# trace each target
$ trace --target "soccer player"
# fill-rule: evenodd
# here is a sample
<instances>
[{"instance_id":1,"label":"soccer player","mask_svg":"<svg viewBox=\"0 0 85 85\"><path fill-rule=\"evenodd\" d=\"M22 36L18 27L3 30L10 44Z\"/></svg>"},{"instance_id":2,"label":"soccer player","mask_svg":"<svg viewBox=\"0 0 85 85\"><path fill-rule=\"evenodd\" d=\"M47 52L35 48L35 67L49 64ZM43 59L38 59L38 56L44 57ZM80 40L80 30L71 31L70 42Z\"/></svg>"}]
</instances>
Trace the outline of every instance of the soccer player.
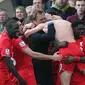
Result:
<instances>
[{"instance_id":1,"label":"soccer player","mask_svg":"<svg viewBox=\"0 0 85 85\"><path fill-rule=\"evenodd\" d=\"M15 21L12 21L8 22L8 23L6 26L6 29L7 31L1 35L0 40L0 85L10 85L14 84L12 83L10 78L9 71L19 80L19 84L22 85L26 85L26 83L24 79L20 76L13 64L11 59L13 51L12 46L13 48L11 40L13 38L17 38L19 25L18 27L18 25ZM9 23L10 24L9 27L8 26ZM10 29L7 29L9 28L10 26Z\"/></svg>"}]
</instances>

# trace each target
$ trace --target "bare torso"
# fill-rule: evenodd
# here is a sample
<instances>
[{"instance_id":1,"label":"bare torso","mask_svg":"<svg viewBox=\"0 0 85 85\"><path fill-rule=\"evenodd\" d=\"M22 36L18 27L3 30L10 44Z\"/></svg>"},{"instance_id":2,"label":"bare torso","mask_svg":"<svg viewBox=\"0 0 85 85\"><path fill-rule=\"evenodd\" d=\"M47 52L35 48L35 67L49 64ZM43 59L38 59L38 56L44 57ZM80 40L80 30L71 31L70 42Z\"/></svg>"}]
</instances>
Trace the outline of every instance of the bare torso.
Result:
<instances>
[{"instance_id":1,"label":"bare torso","mask_svg":"<svg viewBox=\"0 0 85 85\"><path fill-rule=\"evenodd\" d=\"M75 42L75 41L72 28L71 25L71 23L65 20L54 20L53 23L54 21L55 31L56 31L55 38L61 42L64 41L71 42Z\"/></svg>"}]
</instances>

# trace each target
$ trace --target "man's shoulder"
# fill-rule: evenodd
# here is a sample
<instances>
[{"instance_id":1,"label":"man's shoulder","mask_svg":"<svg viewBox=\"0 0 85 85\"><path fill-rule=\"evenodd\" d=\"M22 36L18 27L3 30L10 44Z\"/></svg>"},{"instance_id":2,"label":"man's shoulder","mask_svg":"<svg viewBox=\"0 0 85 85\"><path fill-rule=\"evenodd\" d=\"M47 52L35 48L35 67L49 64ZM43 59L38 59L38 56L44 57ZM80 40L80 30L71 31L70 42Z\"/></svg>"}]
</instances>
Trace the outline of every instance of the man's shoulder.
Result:
<instances>
[{"instance_id":1,"label":"man's shoulder","mask_svg":"<svg viewBox=\"0 0 85 85\"><path fill-rule=\"evenodd\" d=\"M9 37L7 33L2 33L0 38L1 42L3 40L11 40Z\"/></svg>"}]
</instances>

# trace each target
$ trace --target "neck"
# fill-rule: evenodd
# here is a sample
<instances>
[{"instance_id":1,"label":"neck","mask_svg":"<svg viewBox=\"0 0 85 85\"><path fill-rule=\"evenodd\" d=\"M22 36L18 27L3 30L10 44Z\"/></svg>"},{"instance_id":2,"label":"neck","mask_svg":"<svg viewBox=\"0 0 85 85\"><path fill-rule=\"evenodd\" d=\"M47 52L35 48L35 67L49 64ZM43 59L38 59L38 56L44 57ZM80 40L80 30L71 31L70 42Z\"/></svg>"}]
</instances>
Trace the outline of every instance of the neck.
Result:
<instances>
[{"instance_id":1,"label":"neck","mask_svg":"<svg viewBox=\"0 0 85 85\"><path fill-rule=\"evenodd\" d=\"M78 14L78 18L81 19L83 18L84 14L85 13L76 13Z\"/></svg>"},{"instance_id":2,"label":"neck","mask_svg":"<svg viewBox=\"0 0 85 85\"><path fill-rule=\"evenodd\" d=\"M3 26L2 22L1 24L0 22L0 28L4 27Z\"/></svg>"}]
</instances>

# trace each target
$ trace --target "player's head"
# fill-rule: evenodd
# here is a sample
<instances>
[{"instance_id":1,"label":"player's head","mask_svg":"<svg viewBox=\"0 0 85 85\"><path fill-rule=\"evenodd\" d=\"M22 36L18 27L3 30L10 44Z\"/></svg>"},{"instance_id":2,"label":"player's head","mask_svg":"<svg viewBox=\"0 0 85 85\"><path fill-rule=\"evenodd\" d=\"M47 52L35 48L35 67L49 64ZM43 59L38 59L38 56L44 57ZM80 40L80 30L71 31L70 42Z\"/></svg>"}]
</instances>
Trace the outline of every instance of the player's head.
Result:
<instances>
[{"instance_id":1,"label":"player's head","mask_svg":"<svg viewBox=\"0 0 85 85\"><path fill-rule=\"evenodd\" d=\"M44 12L43 9L39 8L41 9L36 8L38 9L33 9L33 10L30 16L30 20L35 24L38 25L38 24L46 22L47 20Z\"/></svg>"},{"instance_id":2,"label":"player's head","mask_svg":"<svg viewBox=\"0 0 85 85\"><path fill-rule=\"evenodd\" d=\"M19 26L17 22L15 22L17 21L12 19L10 20L9 20L5 26L6 27L6 31L11 39L14 38L18 38L19 34Z\"/></svg>"},{"instance_id":3,"label":"player's head","mask_svg":"<svg viewBox=\"0 0 85 85\"><path fill-rule=\"evenodd\" d=\"M85 23L81 21L77 21L73 23L72 26L74 34L74 36L76 39L80 39L85 33L84 34L85 30Z\"/></svg>"}]
</instances>

